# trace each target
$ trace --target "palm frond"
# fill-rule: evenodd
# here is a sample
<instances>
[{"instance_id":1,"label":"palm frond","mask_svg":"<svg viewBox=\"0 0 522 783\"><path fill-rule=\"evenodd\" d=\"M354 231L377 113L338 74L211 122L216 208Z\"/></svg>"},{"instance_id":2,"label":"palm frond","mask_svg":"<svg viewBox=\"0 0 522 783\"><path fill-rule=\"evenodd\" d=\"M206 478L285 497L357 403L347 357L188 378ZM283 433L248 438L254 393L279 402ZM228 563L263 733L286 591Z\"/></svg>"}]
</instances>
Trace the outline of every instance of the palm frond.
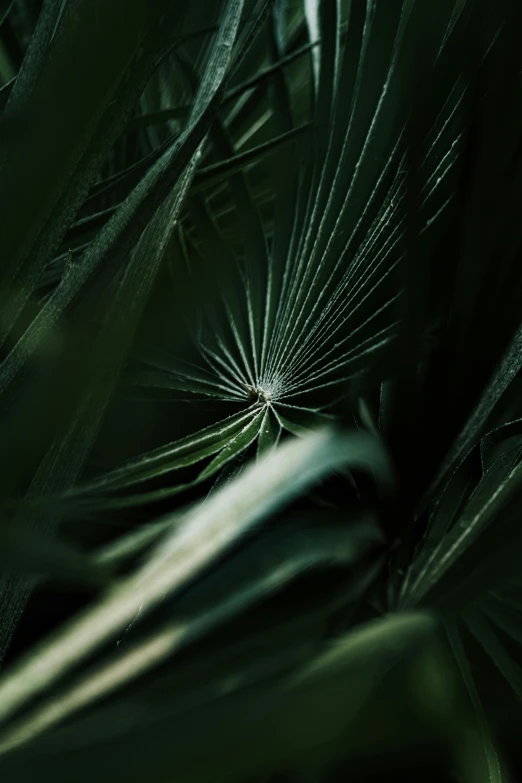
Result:
<instances>
[{"instance_id":1,"label":"palm frond","mask_svg":"<svg viewBox=\"0 0 522 783\"><path fill-rule=\"evenodd\" d=\"M425 753L467 781L508 781L504 700L522 695L520 660L522 416L520 390L522 54L522 10L517 0L397 0L212 0L204 5L150 1L15 0L0 3L0 417L4 447L0 475L0 658L8 661L0 680L0 771L6 780L165 780L260 781L311 766L325 783L339 779L330 765L348 757L351 777L373 757ZM71 605L60 607L69 585Z\"/></svg>"}]
</instances>

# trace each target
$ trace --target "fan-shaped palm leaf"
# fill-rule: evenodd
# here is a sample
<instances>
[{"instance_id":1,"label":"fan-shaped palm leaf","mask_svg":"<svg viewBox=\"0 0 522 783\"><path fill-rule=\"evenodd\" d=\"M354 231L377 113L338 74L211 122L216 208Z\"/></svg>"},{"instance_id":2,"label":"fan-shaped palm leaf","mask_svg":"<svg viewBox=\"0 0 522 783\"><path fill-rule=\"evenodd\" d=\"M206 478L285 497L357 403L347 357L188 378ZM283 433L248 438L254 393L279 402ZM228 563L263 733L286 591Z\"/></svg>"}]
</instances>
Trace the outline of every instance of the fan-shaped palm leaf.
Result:
<instances>
[{"instance_id":1,"label":"fan-shaped palm leaf","mask_svg":"<svg viewBox=\"0 0 522 783\"><path fill-rule=\"evenodd\" d=\"M137 459L71 494L75 501L98 492L125 488L126 495L132 486L216 454L194 481L205 479L257 442L261 451L276 443L282 431L297 433L314 424L349 390L351 383L382 360L398 330L400 288L396 284L405 249L405 145L410 108L407 99L427 77L430 68L446 67L447 49L453 47L461 13L449 2L429 14L416 3L388 4L371 2L351 5L345 29L335 3L323 3L312 12L321 38L313 50L316 76L310 110L312 126L300 139L274 155L276 192L273 208L273 234L267 234L243 173L230 175L230 190L245 239L238 248L229 243L213 216L209 201L194 195L190 203L193 228L181 228L179 254L184 252L194 278L204 275L200 259L214 258L228 281L191 326L197 342L189 364L164 348L145 345L138 354L142 366L130 375L133 384L177 391L180 399L208 397L244 409L202 431ZM420 241L425 242L445 203L456 153L453 119L465 86L456 85L449 101L434 102L426 132L420 212L423 224ZM275 71L267 110L281 134L290 134L295 127L286 79L280 70ZM235 152L230 133L231 117L223 111L223 120L214 124L209 138L218 157L233 160ZM194 479L118 500L118 505L164 497L189 485ZM283 63L286 54L281 32L275 21L271 35L272 57ZM189 60L180 58L192 88L198 78Z\"/></svg>"}]
</instances>

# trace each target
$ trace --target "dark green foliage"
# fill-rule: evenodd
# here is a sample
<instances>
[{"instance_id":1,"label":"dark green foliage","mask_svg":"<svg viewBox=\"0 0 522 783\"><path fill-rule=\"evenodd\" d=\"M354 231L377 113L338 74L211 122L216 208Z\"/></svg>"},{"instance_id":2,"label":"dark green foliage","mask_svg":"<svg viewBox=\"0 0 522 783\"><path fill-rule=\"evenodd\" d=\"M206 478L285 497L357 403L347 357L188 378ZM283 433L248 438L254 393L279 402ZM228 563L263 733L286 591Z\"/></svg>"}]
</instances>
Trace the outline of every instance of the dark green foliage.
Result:
<instances>
[{"instance_id":1,"label":"dark green foliage","mask_svg":"<svg viewBox=\"0 0 522 783\"><path fill-rule=\"evenodd\" d=\"M507 781L511 736L499 718L522 692L520 481L522 450L522 230L522 9L515 0L221 0L193 4L151 0L16 0L0 4L0 419L3 441L0 481L0 773L4 780L246 781L278 778L338 780L338 764L349 764L357 780L411 752L442 763L448 780ZM68 593L72 604L48 618Z\"/></svg>"}]
</instances>

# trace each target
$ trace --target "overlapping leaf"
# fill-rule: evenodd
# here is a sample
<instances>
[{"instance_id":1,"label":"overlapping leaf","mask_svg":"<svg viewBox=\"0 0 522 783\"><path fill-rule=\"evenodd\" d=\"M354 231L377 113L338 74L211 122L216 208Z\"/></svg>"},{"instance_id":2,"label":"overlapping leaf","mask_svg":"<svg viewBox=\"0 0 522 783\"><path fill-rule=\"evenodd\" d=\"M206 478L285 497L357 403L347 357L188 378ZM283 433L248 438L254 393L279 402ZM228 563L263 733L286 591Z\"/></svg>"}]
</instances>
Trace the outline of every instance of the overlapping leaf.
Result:
<instances>
[{"instance_id":1,"label":"overlapping leaf","mask_svg":"<svg viewBox=\"0 0 522 783\"><path fill-rule=\"evenodd\" d=\"M194 278L205 277L204 260L213 259L225 273L224 283L209 305L207 296L199 322L193 319L188 327L196 339L189 366L168 345L168 334L161 349L147 343L138 355L142 365L129 377L133 384L175 392L179 400L207 397L243 408L248 416L240 436L231 431L229 444L222 442L222 454L194 480L211 475L221 464L247 450L260 435L279 430L295 431L317 419L384 357L396 334L399 309L398 269L405 252L405 129L411 108L407 101L437 62L443 62L462 19L451 1L428 13L416 3L386 4L369 2L351 5L346 29L335 3L322 4L315 10L321 42L311 41L318 72L311 109L312 129L295 142L288 136L296 128L287 80L282 70L274 70L267 110L281 135L289 138L284 150L274 155L273 175L278 195L273 204L273 231L268 235L245 173L230 173L229 188L243 232L242 243L229 242L213 212L210 200L193 195L189 223L181 231L178 251L190 266ZM462 94L457 88L453 105L440 87L440 106L434 97L425 131L420 214L424 227L420 235L423 249L447 201L456 151L452 118ZM138 459L76 492L76 497L131 485L144 479L142 468L150 467L149 479L187 464L187 459L173 460L179 449L191 449L193 464L205 457L205 431ZM232 108L213 127L210 138L216 159L235 159ZM282 27L272 32L271 57L281 63L287 55ZM189 59L179 54L191 90L198 78ZM209 433L224 433L228 423L224 417ZM165 488L165 494L182 490L188 483L183 481Z\"/></svg>"},{"instance_id":2,"label":"overlapping leaf","mask_svg":"<svg viewBox=\"0 0 522 783\"><path fill-rule=\"evenodd\" d=\"M125 249L133 251L121 277L113 281L113 299L89 348L90 356L83 357L84 365L71 398L71 418L62 415L62 421L30 484L27 499L31 501L47 493L64 490L77 479L97 432L101 418L126 357L154 281L169 246L183 201L199 159L201 144L230 63L242 7L239 2L230 4L207 65L207 71L197 95L185 130L159 161L149 175L132 193L84 256L81 263L72 268L42 310L4 361L1 370L4 392L23 368L36 347L64 311L80 298L79 313L85 315L92 292L87 285L96 269L103 263L106 281L111 263L122 259ZM30 588L22 579L4 585L2 594L1 649L3 653L22 610ZM55 528L56 518L48 514L38 519L38 524L46 531ZM139 213L144 230L135 247L130 244L140 229L135 220ZM22 508L15 523L32 513ZM72 349L76 348L73 334Z\"/></svg>"},{"instance_id":3,"label":"overlapping leaf","mask_svg":"<svg viewBox=\"0 0 522 783\"><path fill-rule=\"evenodd\" d=\"M12 522L25 525L0 537L24 574L3 583L0 623L0 654L16 624L34 572L104 585L107 563L126 572L109 594L1 678L0 713L7 721L0 738L4 776L67 779L90 779L102 755L130 780L175 774L182 780L241 779L315 756L334 758L350 736L354 718L385 669L433 630L432 618L411 611L427 607L442 618L476 717L468 767L473 780L505 780L473 675L471 640L477 642L518 695L522 689L516 646L521 643L519 569L522 540L518 516L522 447L518 394L520 362L520 134L520 12L515 2L377 2L210 2L204 27L197 6L139 2L117 47L110 51L110 24L123 6L72 0L60 5L47 0L36 27L29 11L15 17L15 40L32 37L18 74L1 89L0 156L4 262L0 320L5 340L0 369L0 413L6 447L0 479L5 510L24 499ZM286 628L280 608L250 634L234 618L253 623L269 597L325 570L348 575L315 613L305 596ZM322 522L310 528L302 511L246 542L242 537L284 500L334 470L342 470L341 499L307 498ZM91 558L44 536L70 513L72 536L103 543ZM393 548L350 581L368 542L376 541L377 518ZM373 435L308 434L341 411ZM326 621L341 607L343 631L358 616L335 650L322 647ZM40 526L41 559L18 538L28 523ZM112 457L106 443L125 429L132 458ZM215 477L217 490L187 512L176 507L178 492L197 500ZM398 475L398 496L387 493L392 475L382 441L388 442ZM116 536L102 531L104 523L134 527L135 515L149 524ZM167 517L150 522L150 502L165 503ZM396 614L367 624L368 617L389 608ZM98 48L89 39L98 22L102 31ZM59 123L65 105L69 110L67 129ZM204 648L209 633L217 654ZM340 749L328 732L340 732Z\"/></svg>"}]
</instances>

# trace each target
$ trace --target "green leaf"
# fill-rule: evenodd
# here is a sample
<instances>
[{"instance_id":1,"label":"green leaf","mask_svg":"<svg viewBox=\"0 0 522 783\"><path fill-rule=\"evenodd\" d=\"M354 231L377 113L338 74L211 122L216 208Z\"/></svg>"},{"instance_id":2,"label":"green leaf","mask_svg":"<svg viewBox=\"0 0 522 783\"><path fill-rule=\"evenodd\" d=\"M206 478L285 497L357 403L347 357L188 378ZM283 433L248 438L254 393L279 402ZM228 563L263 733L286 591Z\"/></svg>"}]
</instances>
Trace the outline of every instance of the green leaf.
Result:
<instances>
[{"instance_id":1,"label":"green leaf","mask_svg":"<svg viewBox=\"0 0 522 783\"><path fill-rule=\"evenodd\" d=\"M255 415L254 407L234 415L195 434L164 446L155 451L145 455L121 468L71 492L71 498L87 495L92 491L124 488L193 464L222 450L230 441L235 439L251 422Z\"/></svg>"},{"instance_id":2,"label":"green leaf","mask_svg":"<svg viewBox=\"0 0 522 783\"><path fill-rule=\"evenodd\" d=\"M204 480L218 471L228 462L249 447L257 438L263 423L265 413L262 409L252 419L233 439L229 440L227 444L217 456L212 461L209 465L200 475L200 480Z\"/></svg>"},{"instance_id":3,"label":"green leaf","mask_svg":"<svg viewBox=\"0 0 522 783\"><path fill-rule=\"evenodd\" d=\"M293 441L283 445L249 468L236 480L185 516L172 533L159 544L142 567L112 590L107 596L68 627L57 633L54 639L35 649L25 662L21 661L0 685L0 720L4 720L32 697L53 683L112 635L126 626L140 609L151 609L168 593L178 589L242 536L265 516L326 474L332 468L360 460L361 437L342 436L323 430L300 441Z\"/></svg>"},{"instance_id":4,"label":"green leaf","mask_svg":"<svg viewBox=\"0 0 522 783\"><path fill-rule=\"evenodd\" d=\"M180 780L216 780L239 780L308 759L334 760L346 746L355 719L361 708L371 697L386 671L406 654L414 655L429 637L434 627L433 618L422 614L411 614L378 620L361 625L318 654L311 664L303 666L281 683L269 681L241 692L198 704L194 713L167 715L152 727L140 726L142 739L151 754L147 756L147 774L154 774L152 764L162 771L174 765ZM128 760L129 780L141 780L146 757L132 751L141 744L130 743ZM2 763L2 771L23 770L18 753L11 753ZM70 736L67 746L72 757L81 758L82 750ZM35 765L34 758L41 758L35 742L31 754L34 769L41 770L41 762ZM200 727L197 740L200 753L194 753L194 719ZM47 755L46 773L55 768L53 752ZM111 744L111 752L116 752L121 739L115 735ZM55 739L57 749L65 740L66 730ZM49 750L53 747L52 736L41 744ZM90 752L96 747L91 729ZM166 731L169 736L168 750L164 740ZM244 711L245 699L251 708ZM100 726L101 714L96 720ZM76 731L73 725L68 733Z\"/></svg>"},{"instance_id":5,"label":"green leaf","mask_svg":"<svg viewBox=\"0 0 522 783\"><path fill-rule=\"evenodd\" d=\"M150 633L137 647L135 643L126 653L128 638L132 639L139 627L140 614L128 628L119 648L123 653L118 659L96 669L75 687L69 688L64 698L38 710L16 729L17 743L22 742L22 737L31 738L87 704L117 688L149 667L158 664L161 659L176 652L180 647L209 632L216 626L268 597L293 581L308 573L328 568L353 566L366 550L382 541L370 517L359 520L350 519L350 526L330 525L319 527L303 528L301 524L287 524L268 532L259 542L255 542L223 569L209 576L175 605L174 614L177 618L173 624L171 616L159 631L157 621L151 638ZM357 581L352 591L357 596Z\"/></svg>"},{"instance_id":6,"label":"green leaf","mask_svg":"<svg viewBox=\"0 0 522 783\"><path fill-rule=\"evenodd\" d=\"M182 159L177 180L157 209L139 239L96 338L91 347L92 353L83 370L88 377L87 388L83 389L70 421L65 420L35 474L28 491L28 500L33 503L44 495L66 490L77 480L97 431L115 383L126 359L134 335L151 289L170 242L180 210L200 156L200 146L204 130L200 121L218 95L230 62L232 48L242 7L240 1L230 3L219 34L215 41L205 76L197 96L181 146L175 149L170 161L181 151ZM48 314L45 306L19 342L17 348L27 339L31 351L35 346L34 332L44 333L60 314L61 305L54 301L55 295L65 305L68 296L77 294L88 277L90 261L84 257L79 271L73 267L48 303ZM0 655L4 653L30 591L30 585L23 580L11 587L4 596L0 621ZM110 224L89 250L92 264L108 263L108 250L115 238L121 238L117 222L116 234ZM10 353L0 372L5 384L10 371L5 369L12 359L17 372L27 357L27 351L21 346L22 361L15 350ZM29 519L51 533L58 521L52 514L32 520L29 508ZM128 226L131 210L128 203L120 209L125 211L124 224ZM16 520L27 518L27 509L23 507ZM137 204L141 194L138 186ZM147 183L141 185L147 193Z\"/></svg>"},{"instance_id":7,"label":"green leaf","mask_svg":"<svg viewBox=\"0 0 522 783\"><path fill-rule=\"evenodd\" d=\"M478 747L473 747L470 752L469 766L474 769L477 781L487 781L491 783L507 783L508 779L493 741L484 711L463 646L459 630L455 624L446 623L446 630L454 654L472 703L476 719L476 731L479 740ZM476 754L479 750L483 751L480 755Z\"/></svg>"},{"instance_id":8,"label":"green leaf","mask_svg":"<svg viewBox=\"0 0 522 783\"><path fill-rule=\"evenodd\" d=\"M505 542L500 531L500 523L497 519L506 508L506 523L510 523L513 511L508 505L519 487L522 474L522 467L520 461L520 450L517 446L514 453L508 451L506 460L502 455L486 473L469 499L464 509L456 522L447 533L438 540L428 538L429 556L423 562L414 584L409 586L410 600L417 601L432 592L441 596L445 591L444 579L447 573L451 574L458 563L461 569L469 550L469 557L479 570L494 563L484 562L480 554L474 555L474 547L480 552L480 538L488 535L499 540L501 547ZM465 579L459 578L459 588L463 588ZM471 569L468 561L465 573L469 576ZM477 579L479 588L481 580L478 574L471 574ZM490 527L497 520L495 530L491 532ZM505 578L509 579L509 574L504 568ZM486 584L482 581L483 589L487 589Z\"/></svg>"},{"instance_id":9,"label":"green leaf","mask_svg":"<svg viewBox=\"0 0 522 783\"><path fill-rule=\"evenodd\" d=\"M218 46L213 46L213 56L207 66L207 77L203 82L185 130L169 147L156 164L152 167L89 247L82 259L67 275L3 363L0 373L0 391L4 391L20 371L60 316L74 304L81 294L85 300L89 284L92 292L93 279L103 260L103 267L94 284L100 286L112 264L121 259L123 254L132 248L159 206L167 196L195 154L210 124L212 115L221 96L222 84L232 55L231 48L236 33L238 18L241 12L241 2L231 3L223 21L223 39L229 39L230 46L223 50Z\"/></svg>"},{"instance_id":10,"label":"green leaf","mask_svg":"<svg viewBox=\"0 0 522 783\"><path fill-rule=\"evenodd\" d=\"M270 407L268 406L265 411L259 434L258 443L258 457L278 445L281 434L281 426L276 416Z\"/></svg>"},{"instance_id":11,"label":"green leaf","mask_svg":"<svg viewBox=\"0 0 522 783\"><path fill-rule=\"evenodd\" d=\"M5 205L0 218L5 263L1 272L2 290L0 312L3 340L30 295L40 273L72 221L101 163L123 126L126 116L151 74L158 54L166 44L173 25L182 19L180 10L170 10L162 0L135 3L130 14L124 3L76 2L74 14L69 3L60 15L61 3L46 3L3 116L3 121L21 121L26 113L31 112L31 122L24 122L24 132L20 137L11 135L0 146L1 183L0 200ZM121 33L115 45L113 29L122 26ZM125 26L118 23L125 12Z\"/></svg>"}]
</instances>

